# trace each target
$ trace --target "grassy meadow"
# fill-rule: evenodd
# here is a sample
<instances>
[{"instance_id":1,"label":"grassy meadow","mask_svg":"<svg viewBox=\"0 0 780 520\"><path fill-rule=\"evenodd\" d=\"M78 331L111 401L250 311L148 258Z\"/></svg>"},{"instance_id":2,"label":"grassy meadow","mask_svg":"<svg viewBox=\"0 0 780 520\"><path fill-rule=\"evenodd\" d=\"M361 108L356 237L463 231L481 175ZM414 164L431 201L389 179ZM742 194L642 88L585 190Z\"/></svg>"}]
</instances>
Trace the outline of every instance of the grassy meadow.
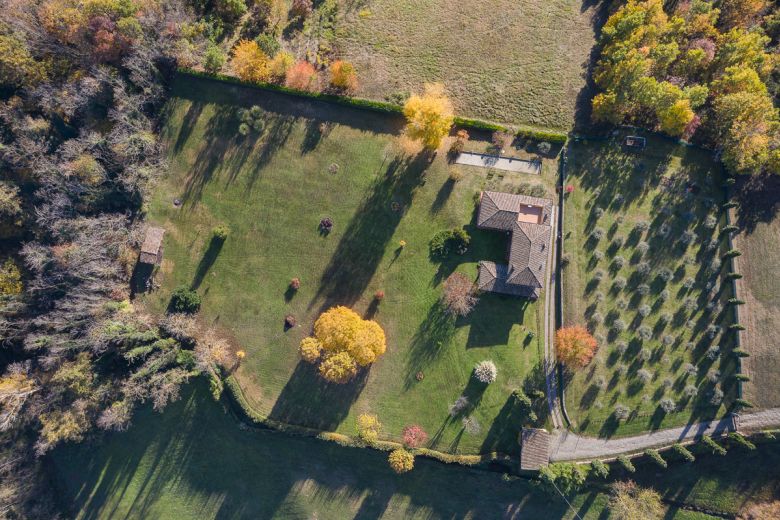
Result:
<instances>
[{"instance_id":1,"label":"grassy meadow","mask_svg":"<svg viewBox=\"0 0 780 520\"><path fill-rule=\"evenodd\" d=\"M140 300L151 312L162 313L175 286L194 287L204 298L200 317L248 353L235 375L254 410L278 421L354 435L357 414L375 412L385 426L381 437L398 440L404 425L419 423L429 434L432 448L455 453L518 452L517 435L521 421L510 397L512 389L539 384L543 339L543 303L491 294L484 295L468 318L452 319L438 303L444 278L457 269L475 278L480 259L504 260L506 237L474 229L475 194L483 188L510 190L529 182L554 184L554 167L548 167L541 179L529 175L497 173L485 169L449 165L442 152L434 160L409 150L399 135L402 122L394 118L248 89L189 78L176 82L163 135L169 145L170 173L156 186L147 218L166 229L164 259L156 279L162 286ZM378 321L387 334L387 354L348 385L324 385L313 367L299 360L297 347L321 312L340 303ZM468 251L437 264L428 258L428 242L437 231L464 226L473 237ZM239 108L253 105L262 107L266 130L243 137L237 133ZM486 388L470 379L475 363L491 358L498 367L498 380ZM223 245L211 241L212 229L220 223L230 226L230 235ZM462 414L451 418L448 407L462 394L471 402ZM317 227L324 216L335 222L330 234L322 234ZM290 280L296 276L302 282L299 291L289 291ZM467 415L477 426L466 433L462 421ZM286 315L294 316L298 325L285 331ZM386 295L378 304L373 295L380 290ZM454 170L463 177L456 182L448 177Z\"/></svg>"},{"instance_id":2,"label":"grassy meadow","mask_svg":"<svg viewBox=\"0 0 780 520\"><path fill-rule=\"evenodd\" d=\"M780 269L780 221L777 217L777 195L780 185L771 177L758 177L754 179L741 179L735 194L740 206L735 211L735 224L741 229L734 239L734 246L744 254L736 259L736 271L744 276L738 283L739 297L746 302L740 309L740 321L747 329L741 333L742 346L751 356L742 360L743 370L752 380L743 384L744 397L760 408L780 407L780 396L776 390L780 384L780 361L777 354L777 339L780 335L780 283L777 274Z\"/></svg>"},{"instance_id":3,"label":"grassy meadow","mask_svg":"<svg viewBox=\"0 0 780 520\"><path fill-rule=\"evenodd\" d=\"M530 0L514 1L502 0L449 2L445 0L420 1L406 0L339 3L341 11L333 43L338 55L355 63L360 83L358 95L379 99L399 99L414 91L420 91L425 82L441 82L445 84L459 114L507 123L518 123L563 129L571 128L579 105L586 105L585 80L591 50L596 40L598 5L571 0Z\"/></svg>"},{"instance_id":4,"label":"grassy meadow","mask_svg":"<svg viewBox=\"0 0 780 520\"><path fill-rule=\"evenodd\" d=\"M733 333L727 330L733 319L733 311L726 301L731 296L729 283L722 283L726 265L719 260L727 249L718 229L725 224L720 170L705 152L649 137L646 150L639 152L624 151L621 134L604 141L571 144L567 183L575 188L566 201L564 253L569 261L563 272L565 325L580 324L592 330L601 347L590 365L572 376L566 387L567 409L577 431L603 436L630 434L721 416L735 396ZM616 408L627 408L627 420L616 421ZM674 410L662 410L666 398Z\"/></svg>"}]
</instances>

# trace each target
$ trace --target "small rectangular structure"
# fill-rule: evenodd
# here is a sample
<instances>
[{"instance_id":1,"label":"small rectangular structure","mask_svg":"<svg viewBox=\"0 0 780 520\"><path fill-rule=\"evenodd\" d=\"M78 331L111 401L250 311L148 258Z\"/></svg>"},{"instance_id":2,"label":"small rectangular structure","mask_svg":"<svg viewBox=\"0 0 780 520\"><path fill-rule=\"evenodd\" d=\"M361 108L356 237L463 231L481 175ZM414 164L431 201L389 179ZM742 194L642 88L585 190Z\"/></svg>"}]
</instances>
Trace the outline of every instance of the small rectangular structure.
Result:
<instances>
[{"instance_id":1,"label":"small rectangular structure","mask_svg":"<svg viewBox=\"0 0 780 520\"><path fill-rule=\"evenodd\" d=\"M534 428L523 428L520 435L521 447L521 453L520 466L522 470L537 470L549 463L550 435L546 430Z\"/></svg>"},{"instance_id":2,"label":"small rectangular structure","mask_svg":"<svg viewBox=\"0 0 780 520\"><path fill-rule=\"evenodd\" d=\"M640 151L644 149L646 145L646 138L639 136L627 136L624 141L624 145L628 148L633 150Z\"/></svg>"},{"instance_id":3,"label":"small rectangular structure","mask_svg":"<svg viewBox=\"0 0 780 520\"><path fill-rule=\"evenodd\" d=\"M144 241L141 247L139 259L140 263L156 265L162 260L162 242L165 231L164 229L152 226L149 226L146 230Z\"/></svg>"},{"instance_id":4,"label":"small rectangular structure","mask_svg":"<svg viewBox=\"0 0 780 520\"><path fill-rule=\"evenodd\" d=\"M461 152L455 160L456 164L468 165L502 170L506 171L526 173L539 175L541 172L541 161L531 161L518 158L484 154L469 152Z\"/></svg>"}]
</instances>

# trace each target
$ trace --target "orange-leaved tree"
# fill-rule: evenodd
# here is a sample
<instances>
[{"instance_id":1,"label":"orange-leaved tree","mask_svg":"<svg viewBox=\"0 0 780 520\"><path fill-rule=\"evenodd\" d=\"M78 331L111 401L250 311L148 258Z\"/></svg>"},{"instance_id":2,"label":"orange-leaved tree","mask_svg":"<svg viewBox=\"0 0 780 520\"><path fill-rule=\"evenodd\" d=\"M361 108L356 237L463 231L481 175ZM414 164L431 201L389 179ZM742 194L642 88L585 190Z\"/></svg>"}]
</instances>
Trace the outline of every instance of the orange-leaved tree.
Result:
<instances>
[{"instance_id":1,"label":"orange-leaved tree","mask_svg":"<svg viewBox=\"0 0 780 520\"><path fill-rule=\"evenodd\" d=\"M573 326L559 329L556 333L556 353L558 360L568 368L581 368L587 365L593 357L598 347L596 339L589 333L587 329L581 326Z\"/></svg>"},{"instance_id":2,"label":"orange-leaved tree","mask_svg":"<svg viewBox=\"0 0 780 520\"><path fill-rule=\"evenodd\" d=\"M240 40L233 50L233 56L231 63L233 69L240 79L247 81L266 81L269 77L270 73L269 66L269 59L256 42L248 40Z\"/></svg>"},{"instance_id":3,"label":"orange-leaved tree","mask_svg":"<svg viewBox=\"0 0 780 520\"><path fill-rule=\"evenodd\" d=\"M306 61L300 61L287 70L285 82L285 86L300 90L315 90L317 86L317 73L313 65Z\"/></svg>"},{"instance_id":4,"label":"orange-leaved tree","mask_svg":"<svg viewBox=\"0 0 780 520\"><path fill-rule=\"evenodd\" d=\"M331 76L330 83L334 87L346 90L353 90L357 88L357 80L355 68L353 64L349 62L341 60L337 60L332 63L330 67L330 72Z\"/></svg>"},{"instance_id":5,"label":"orange-leaved tree","mask_svg":"<svg viewBox=\"0 0 780 520\"><path fill-rule=\"evenodd\" d=\"M347 383L357 372L358 366L366 366L377 360L386 351L386 338L383 330L377 322L363 319L355 312L345 306L336 306L323 313L315 322L313 337L303 338L300 347L300 355L306 362L314 363L321 360L319 369L322 376L329 381L339 383Z\"/></svg>"},{"instance_id":6,"label":"orange-leaved tree","mask_svg":"<svg viewBox=\"0 0 780 520\"><path fill-rule=\"evenodd\" d=\"M449 132L454 120L453 109L451 102L445 94L443 84L426 84L423 95L412 95L404 105L403 112L407 120L406 133L413 139L421 141L424 147L430 149L436 149L444 138Z\"/></svg>"}]
</instances>

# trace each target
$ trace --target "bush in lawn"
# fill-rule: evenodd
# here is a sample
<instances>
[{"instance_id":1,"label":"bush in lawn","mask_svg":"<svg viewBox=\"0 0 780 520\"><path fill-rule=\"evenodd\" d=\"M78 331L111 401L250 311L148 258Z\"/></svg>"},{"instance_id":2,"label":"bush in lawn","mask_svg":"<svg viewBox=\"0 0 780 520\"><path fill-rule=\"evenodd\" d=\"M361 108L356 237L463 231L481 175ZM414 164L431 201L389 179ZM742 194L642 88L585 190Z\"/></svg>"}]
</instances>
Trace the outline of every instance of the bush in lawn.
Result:
<instances>
[{"instance_id":1,"label":"bush in lawn","mask_svg":"<svg viewBox=\"0 0 780 520\"><path fill-rule=\"evenodd\" d=\"M604 254L602 251L598 250L594 250L593 253L593 257L597 262L602 260L604 258Z\"/></svg>"},{"instance_id":2,"label":"bush in lawn","mask_svg":"<svg viewBox=\"0 0 780 520\"><path fill-rule=\"evenodd\" d=\"M476 290L474 282L461 272L453 272L446 280L443 286L442 303L449 313L458 316L464 316L468 315L477 303Z\"/></svg>"},{"instance_id":3,"label":"bush in lawn","mask_svg":"<svg viewBox=\"0 0 780 520\"><path fill-rule=\"evenodd\" d=\"M652 338L652 330L649 326L643 325L637 329L637 336L641 341L646 341Z\"/></svg>"},{"instance_id":4,"label":"bush in lawn","mask_svg":"<svg viewBox=\"0 0 780 520\"><path fill-rule=\"evenodd\" d=\"M714 361L720 357L720 349L719 345L713 345L708 348L708 349L706 353L707 358Z\"/></svg>"},{"instance_id":5,"label":"bush in lawn","mask_svg":"<svg viewBox=\"0 0 780 520\"><path fill-rule=\"evenodd\" d=\"M358 416L356 423L359 438L365 443L370 445L375 443L378 439L382 426L376 415L367 413L363 413Z\"/></svg>"},{"instance_id":6,"label":"bush in lawn","mask_svg":"<svg viewBox=\"0 0 780 520\"><path fill-rule=\"evenodd\" d=\"M240 40L233 50L233 56L231 60L231 65L235 73L241 80L253 82L259 82L266 81L269 77L270 72L268 64L269 58L260 48L256 42L248 40Z\"/></svg>"},{"instance_id":7,"label":"bush in lawn","mask_svg":"<svg viewBox=\"0 0 780 520\"><path fill-rule=\"evenodd\" d=\"M313 337L306 337L301 342L299 348L299 354L303 360L309 363L314 363L319 360L322 353L322 346L319 340Z\"/></svg>"},{"instance_id":8,"label":"bush in lawn","mask_svg":"<svg viewBox=\"0 0 780 520\"><path fill-rule=\"evenodd\" d=\"M682 286L684 289L689 290L693 288L695 284L695 279L692 277L688 277L683 281Z\"/></svg>"},{"instance_id":9,"label":"bush in lawn","mask_svg":"<svg viewBox=\"0 0 780 520\"><path fill-rule=\"evenodd\" d=\"M713 229L717 226L718 220L716 216L711 214L708 214L703 222L703 226L707 229Z\"/></svg>"},{"instance_id":10,"label":"bush in lawn","mask_svg":"<svg viewBox=\"0 0 780 520\"><path fill-rule=\"evenodd\" d=\"M665 334L662 338L661 343L662 341L662 345L666 346L670 346L674 343L675 339L673 335L669 334Z\"/></svg>"},{"instance_id":11,"label":"bush in lawn","mask_svg":"<svg viewBox=\"0 0 780 520\"><path fill-rule=\"evenodd\" d=\"M644 454L660 467L665 469L669 466L666 461L662 457L658 451L654 449L645 449Z\"/></svg>"},{"instance_id":12,"label":"bush in lawn","mask_svg":"<svg viewBox=\"0 0 780 520\"><path fill-rule=\"evenodd\" d=\"M603 228L599 227L597 227L592 230L589 237L595 241L600 241L604 236L606 232Z\"/></svg>"},{"instance_id":13,"label":"bush in lawn","mask_svg":"<svg viewBox=\"0 0 780 520\"><path fill-rule=\"evenodd\" d=\"M445 260L452 252L464 253L470 242L470 237L464 229L460 228L454 228L451 230L443 230L436 233L429 242L429 252L430 256L433 260L440 261Z\"/></svg>"},{"instance_id":14,"label":"bush in lawn","mask_svg":"<svg viewBox=\"0 0 780 520\"><path fill-rule=\"evenodd\" d=\"M618 255L613 258L612 264L615 270L619 270L623 268L626 263L626 261L624 257Z\"/></svg>"},{"instance_id":15,"label":"bush in lawn","mask_svg":"<svg viewBox=\"0 0 780 520\"><path fill-rule=\"evenodd\" d=\"M411 425L404 427L402 434L403 444L410 448L418 448L424 445L428 438L428 434L418 425Z\"/></svg>"},{"instance_id":16,"label":"bush in lawn","mask_svg":"<svg viewBox=\"0 0 780 520\"><path fill-rule=\"evenodd\" d=\"M727 452L727 450L721 446L710 437L712 436L704 435L701 440L702 444L710 449L713 453L718 455L725 456Z\"/></svg>"},{"instance_id":17,"label":"bush in lawn","mask_svg":"<svg viewBox=\"0 0 780 520\"><path fill-rule=\"evenodd\" d=\"M670 297L670 291L667 289L663 289L660 293L658 297L659 301L662 303L667 301Z\"/></svg>"},{"instance_id":18,"label":"bush in lawn","mask_svg":"<svg viewBox=\"0 0 780 520\"><path fill-rule=\"evenodd\" d=\"M215 44L211 43L208 46L204 56L203 66L206 71L213 74L218 73L222 68L226 60L224 52Z\"/></svg>"},{"instance_id":19,"label":"bush in lawn","mask_svg":"<svg viewBox=\"0 0 780 520\"><path fill-rule=\"evenodd\" d=\"M613 283L613 287L616 291L620 291L624 289L625 288L627 284L627 280L623 277L618 277L614 279Z\"/></svg>"},{"instance_id":20,"label":"bush in lawn","mask_svg":"<svg viewBox=\"0 0 780 520\"><path fill-rule=\"evenodd\" d=\"M623 246L625 242L625 238L621 235L618 235L613 238L611 245L614 249L618 249Z\"/></svg>"},{"instance_id":21,"label":"bush in lawn","mask_svg":"<svg viewBox=\"0 0 780 520\"><path fill-rule=\"evenodd\" d=\"M677 404L673 399L669 398L662 398L659 404L660 407L666 414L674 412L677 408Z\"/></svg>"},{"instance_id":22,"label":"bush in lawn","mask_svg":"<svg viewBox=\"0 0 780 520\"><path fill-rule=\"evenodd\" d=\"M648 316L651 312L651 307L646 304L642 304L638 309L638 314L643 318Z\"/></svg>"},{"instance_id":23,"label":"bush in lawn","mask_svg":"<svg viewBox=\"0 0 780 520\"><path fill-rule=\"evenodd\" d=\"M466 143L470 137L467 131L463 129L459 129L456 134L456 138L453 140L449 149L449 154L453 156L457 156L464 151Z\"/></svg>"},{"instance_id":24,"label":"bush in lawn","mask_svg":"<svg viewBox=\"0 0 780 520\"><path fill-rule=\"evenodd\" d=\"M624 299L622 298L618 298L615 303L617 309L621 310L625 310L628 306L628 302Z\"/></svg>"},{"instance_id":25,"label":"bush in lawn","mask_svg":"<svg viewBox=\"0 0 780 520\"><path fill-rule=\"evenodd\" d=\"M604 277L606 273L602 270L599 269L594 272L593 276L593 280L596 282L600 282Z\"/></svg>"},{"instance_id":26,"label":"bush in lawn","mask_svg":"<svg viewBox=\"0 0 780 520\"><path fill-rule=\"evenodd\" d=\"M686 447L679 443L672 444L672 450L681 457L684 461L691 463L695 461L695 457Z\"/></svg>"},{"instance_id":27,"label":"bush in lawn","mask_svg":"<svg viewBox=\"0 0 780 520\"><path fill-rule=\"evenodd\" d=\"M683 396L689 399L691 399L697 395L698 391L697 387L691 384L687 385L686 385L682 392Z\"/></svg>"},{"instance_id":28,"label":"bush in lawn","mask_svg":"<svg viewBox=\"0 0 780 520\"><path fill-rule=\"evenodd\" d=\"M638 264L637 265L636 270L637 274L643 277L647 276L651 271L651 267L649 263L645 261L643 261Z\"/></svg>"},{"instance_id":29,"label":"bush in lawn","mask_svg":"<svg viewBox=\"0 0 780 520\"><path fill-rule=\"evenodd\" d=\"M306 61L300 61L290 67L286 74L285 81L285 86L294 89L306 91L312 91L316 89L317 85L317 73L313 65Z\"/></svg>"},{"instance_id":30,"label":"bush in lawn","mask_svg":"<svg viewBox=\"0 0 780 520\"><path fill-rule=\"evenodd\" d=\"M482 383L488 384L494 382L497 376L497 369L494 363L490 360L485 360L476 364L474 371L474 377Z\"/></svg>"},{"instance_id":31,"label":"bush in lawn","mask_svg":"<svg viewBox=\"0 0 780 520\"><path fill-rule=\"evenodd\" d=\"M756 445L750 441L741 434L737 432L730 432L727 436L728 439L736 444L746 449L751 451L756 449Z\"/></svg>"},{"instance_id":32,"label":"bush in lawn","mask_svg":"<svg viewBox=\"0 0 780 520\"><path fill-rule=\"evenodd\" d=\"M687 363L683 366L683 370L688 376L695 377L698 375L698 367L695 365L691 363Z\"/></svg>"},{"instance_id":33,"label":"bush in lawn","mask_svg":"<svg viewBox=\"0 0 780 520\"><path fill-rule=\"evenodd\" d=\"M666 238L669 234L671 230L670 226L668 224L664 223L659 227L657 231L657 235L661 238Z\"/></svg>"},{"instance_id":34,"label":"bush in lawn","mask_svg":"<svg viewBox=\"0 0 780 520\"><path fill-rule=\"evenodd\" d=\"M442 140L449 132L454 120L453 108L449 98L445 95L443 85L439 84L426 84L422 95L415 94L409 97L403 108L403 113L407 120L406 133L410 138L420 141L426 149L437 149Z\"/></svg>"},{"instance_id":35,"label":"bush in lawn","mask_svg":"<svg viewBox=\"0 0 780 520\"><path fill-rule=\"evenodd\" d=\"M660 520L664 517L665 511L659 493L652 489L639 487L631 481L613 483L611 487L610 499L608 503L609 518L615 520Z\"/></svg>"},{"instance_id":36,"label":"bush in lawn","mask_svg":"<svg viewBox=\"0 0 780 520\"><path fill-rule=\"evenodd\" d=\"M599 219L603 216L605 212L604 209L598 206L594 206L592 212L593 210L593 215L595 219ZM603 231L601 235L603 236ZM599 239L601 238L600 236Z\"/></svg>"},{"instance_id":37,"label":"bush in lawn","mask_svg":"<svg viewBox=\"0 0 780 520\"><path fill-rule=\"evenodd\" d=\"M561 267L564 268L570 264L571 260L571 255L568 253L564 253L561 257Z\"/></svg>"},{"instance_id":38,"label":"bush in lawn","mask_svg":"<svg viewBox=\"0 0 780 520\"><path fill-rule=\"evenodd\" d=\"M349 62L341 60L335 60L330 67L330 83L333 87L345 90L355 90L358 84L354 65Z\"/></svg>"},{"instance_id":39,"label":"bush in lawn","mask_svg":"<svg viewBox=\"0 0 780 520\"><path fill-rule=\"evenodd\" d=\"M620 333L626 330L627 326L627 324L622 319L618 319L613 322L612 327L612 328L615 332Z\"/></svg>"},{"instance_id":40,"label":"bush in lawn","mask_svg":"<svg viewBox=\"0 0 780 520\"><path fill-rule=\"evenodd\" d=\"M630 473L634 473L636 470L630 459L626 455L621 455L617 457L617 461L624 469Z\"/></svg>"},{"instance_id":41,"label":"bush in lawn","mask_svg":"<svg viewBox=\"0 0 780 520\"><path fill-rule=\"evenodd\" d=\"M607 478L609 474L609 467L605 463L600 460L596 459L591 462L591 470L594 475L603 479Z\"/></svg>"},{"instance_id":42,"label":"bush in lawn","mask_svg":"<svg viewBox=\"0 0 780 520\"><path fill-rule=\"evenodd\" d=\"M395 473L400 474L405 473L412 470L414 466L414 455L405 449L403 448L398 448L391 452L388 457L388 462L391 468Z\"/></svg>"},{"instance_id":43,"label":"bush in lawn","mask_svg":"<svg viewBox=\"0 0 780 520\"><path fill-rule=\"evenodd\" d=\"M644 241L640 241L635 248L636 252L641 256L645 255L648 251L650 247L648 243Z\"/></svg>"},{"instance_id":44,"label":"bush in lawn","mask_svg":"<svg viewBox=\"0 0 780 520\"><path fill-rule=\"evenodd\" d=\"M546 489L552 494L557 494L558 490L565 495L569 495L579 490L584 484L587 476L587 472L582 466L572 463L563 462L561 463L553 463L540 468L539 476Z\"/></svg>"},{"instance_id":45,"label":"bush in lawn","mask_svg":"<svg viewBox=\"0 0 780 520\"><path fill-rule=\"evenodd\" d=\"M626 341L620 341L616 342L616 351L622 356L628 349L628 345Z\"/></svg>"},{"instance_id":46,"label":"bush in lawn","mask_svg":"<svg viewBox=\"0 0 780 520\"><path fill-rule=\"evenodd\" d=\"M645 384L651 381L653 376L651 372L649 370L645 369L640 369L636 374L639 381L643 384Z\"/></svg>"},{"instance_id":47,"label":"bush in lawn","mask_svg":"<svg viewBox=\"0 0 780 520\"><path fill-rule=\"evenodd\" d=\"M614 409L613 414L616 420L620 421L627 420L630 415L630 409L622 404L617 404Z\"/></svg>"},{"instance_id":48,"label":"bush in lawn","mask_svg":"<svg viewBox=\"0 0 780 520\"><path fill-rule=\"evenodd\" d=\"M180 286L172 292L169 308L170 312L177 313L195 313L200 309L201 303L201 297L194 291L185 286Z\"/></svg>"},{"instance_id":49,"label":"bush in lawn","mask_svg":"<svg viewBox=\"0 0 780 520\"><path fill-rule=\"evenodd\" d=\"M594 356L598 346L597 342L593 336L583 327L579 326L560 328L556 333L556 353L558 360L570 369L582 368L588 364Z\"/></svg>"},{"instance_id":50,"label":"bush in lawn","mask_svg":"<svg viewBox=\"0 0 780 520\"><path fill-rule=\"evenodd\" d=\"M617 365L616 364L615 371L617 375L622 377L626 375L628 371L628 368L626 364L621 363Z\"/></svg>"},{"instance_id":51,"label":"bush in lawn","mask_svg":"<svg viewBox=\"0 0 780 520\"><path fill-rule=\"evenodd\" d=\"M229 227L223 224L224 225L219 225L213 228L212 235L214 239L221 242L226 240L228 238L230 231Z\"/></svg>"},{"instance_id":52,"label":"bush in lawn","mask_svg":"<svg viewBox=\"0 0 780 520\"><path fill-rule=\"evenodd\" d=\"M470 403L468 398L465 396L459 396L453 404L449 408L449 415L454 418L468 408Z\"/></svg>"}]
</instances>

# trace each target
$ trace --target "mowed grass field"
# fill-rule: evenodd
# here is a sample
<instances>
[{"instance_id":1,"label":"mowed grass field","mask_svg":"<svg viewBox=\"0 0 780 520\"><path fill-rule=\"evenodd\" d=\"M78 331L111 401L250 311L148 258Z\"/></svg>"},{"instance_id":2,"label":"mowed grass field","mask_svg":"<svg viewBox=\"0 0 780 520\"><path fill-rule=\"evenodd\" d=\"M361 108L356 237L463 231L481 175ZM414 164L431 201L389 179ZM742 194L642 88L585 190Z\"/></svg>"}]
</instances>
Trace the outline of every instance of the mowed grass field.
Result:
<instances>
[{"instance_id":1,"label":"mowed grass field","mask_svg":"<svg viewBox=\"0 0 780 520\"><path fill-rule=\"evenodd\" d=\"M727 329L733 321L733 310L725 301L732 296L729 283L723 281L727 263L719 260L728 247L719 230L725 223L721 172L705 152L649 136L646 150L634 153L622 150L622 134L605 141L572 144L570 148L567 183L575 187L565 203L565 233L564 250L570 261L563 271L565 325L585 325L591 330L601 346L591 365L575 373L566 386L567 409L576 430L599 436L624 435L722 416L736 395L735 358L731 353L735 334ZM619 405L628 409L628 420L618 422L613 414ZM666 413L660 405L668 398L676 410Z\"/></svg>"},{"instance_id":2,"label":"mowed grass field","mask_svg":"<svg viewBox=\"0 0 780 520\"><path fill-rule=\"evenodd\" d=\"M138 411L128 432L110 434L82 443L62 446L49 455L48 468L62 507L76 519L152 518L169 519L319 518L324 520L353 518L416 519L497 518L572 519L575 513L560 498L547 495L526 479L504 480L499 473L480 471L418 458L412 472L398 476L387 465L385 453L367 449L341 447L333 443L268 431L244 428L212 398L202 380L184 390L182 397L159 415L147 407ZM673 464L665 474L663 495L683 504L737 513L749 500L770 499L777 483L778 451L777 446L759 453L729 455L689 465ZM605 518L608 497L601 491L587 491L568 498L581 519ZM706 520L714 517L674 508L664 518L676 520ZM644 485L658 485L657 469L640 470L636 477ZM748 470L757 467L766 468L745 482Z\"/></svg>"},{"instance_id":3,"label":"mowed grass field","mask_svg":"<svg viewBox=\"0 0 780 520\"><path fill-rule=\"evenodd\" d=\"M583 92L590 53L596 41L597 4L572 0L500 0L451 2L446 0L372 0L355 4L345 3L334 43L339 56L355 63L360 83L357 94L377 99L401 97L420 90L425 82L443 82L459 114L507 123L518 123L563 129L569 129L574 122L576 105L587 105L587 95Z\"/></svg>"},{"instance_id":4,"label":"mowed grass field","mask_svg":"<svg viewBox=\"0 0 780 520\"><path fill-rule=\"evenodd\" d=\"M147 219L166 228L164 260L156 279L162 286L141 300L151 312L162 313L175 286L192 286L204 297L200 317L248 353L235 375L255 411L281 422L355 435L355 418L361 413L376 413L384 426L381 438L399 440L404 425L419 424L430 434L430 448L456 453L518 452L517 436L522 419L512 405L511 390L538 383L543 341L543 303L485 294L469 317L454 320L439 305L442 281L455 269L475 278L480 259L504 260L506 237L474 229L474 196L484 185L507 190L526 181L553 183L554 167L540 179L520 174L497 174L481 168L449 166L443 152L434 160L404 150L399 136L402 120L224 84L187 78L176 82L164 134L169 146L170 174L156 186ZM350 306L363 315L377 320L387 333L387 354L348 385L324 385L314 367L299 360L297 348L321 312L336 304ZM464 226L473 235L469 251L439 264L428 259L428 242L437 231ZM237 133L239 108L258 104L264 111L265 132L242 137ZM471 375L475 363L491 358L498 366L498 381L488 386L475 385ZM221 248L210 241L213 227L226 223L232 232ZM448 409L463 394L471 403L461 415L451 418ZM335 224L328 235L318 232L319 221L330 216ZM469 415L479 427L465 433L462 420ZM285 315L295 316L298 325L286 331L284 325ZM297 293L287 288L294 276L302 282ZM463 179L454 183L447 176L457 167ZM381 303L374 302L374 294L381 289L386 295Z\"/></svg>"},{"instance_id":5,"label":"mowed grass field","mask_svg":"<svg viewBox=\"0 0 780 520\"><path fill-rule=\"evenodd\" d=\"M748 180L743 189L736 189L736 197L742 206L735 210L736 218L734 223L741 228L734 238L734 246L744 254L736 259L736 271L742 274L743 278L738 280L739 296L747 303L740 307L740 321L747 329L741 333L742 346L751 356L742 360L743 370L752 380L743 385L744 397L760 408L780 407L780 396L777 391L780 386L780 361L778 343L780 336L780 282L780 220L777 216L779 183L766 179L769 185L758 194L750 187L754 184Z\"/></svg>"}]
</instances>

